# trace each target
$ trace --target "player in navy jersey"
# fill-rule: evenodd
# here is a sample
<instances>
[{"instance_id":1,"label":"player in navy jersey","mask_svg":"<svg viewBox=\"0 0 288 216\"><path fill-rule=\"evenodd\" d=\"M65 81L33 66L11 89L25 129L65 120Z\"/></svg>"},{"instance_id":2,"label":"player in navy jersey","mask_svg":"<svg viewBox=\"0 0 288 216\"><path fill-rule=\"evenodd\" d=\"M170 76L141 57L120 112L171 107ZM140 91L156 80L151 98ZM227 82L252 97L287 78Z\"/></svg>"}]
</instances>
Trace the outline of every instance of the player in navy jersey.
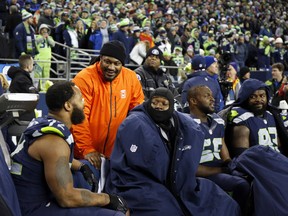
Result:
<instances>
[{"instance_id":1,"label":"player in navy jersey","mask_svg":"<svg viewBox=\"0 0 288 216\"><path fill-rule=\"evenodd\" d=\"M129 215L125 201L120 196L101 193L94 193L86 189L74 188L71 170L78 170L82 171L83 164L73 158L73 153L74 141L72 135L69 130L73 124L79 124L84 120L85 116L83 112L84 102L80 91L73 82L65 81L63 82L58 82L48 89L46 96L46 103L49 110L48 117L33 119L25 132L22 140L12 155L13 162L11 171L23 216L28 215L42 215L47 216L55 215L59 216L66 215L72 216L91 215L125 215ZM85 169L84 173L89 172L89 169Z\"/></svg>"},{"instance_id":2,"label":"player in navy jersey","mask_svg":"<svg viewBox=\"0 0 288 216\"><path fill-rule=\"evenodd\" d=\"M281 150L281 143L280 141L283 136L279 136L279 132L282 133L279 129L281 125L277 118L277 116L270 105L268 104L269 98L268 87L261 81L254 79L249 79L244 82L239 94L239 98L233 105L233 107L228 115L227 121L228 119L226 142L228 143L228 147L231 151L232 156L237 156L250 147L257 145L261 145L268 146L278 152Z\"/></svg>"},{"instance_id":3,"label":"player in navy jersey","mask_svg":"<svg viewBox=\"0 0 288 216\"><path fill-rule=\"evenodd\" d=\"M230 165L230 170L234 168L240 170L250 177L252 183L253 205L251 215L288 215L288 211L285 207L288 199L287 190L287 181L288 177L286 165L288 163L287 156L287 132L280 115L279 110L269 104L269 94L267 86L261 81L254 79L247 79L243 84L239 92L239 96L236 102L232 104L232 107L228 115L227 120L228 121L225 133L225 139L228 149L232 149L230 152L234 157Z\"/></svg>"},{"instance_id":4,"label":"player in navy jersey","mask_svg":"<svg viewBox=\"0 0 288 216\"><path fill-rule=\"evenodd\" d=\"M227 165L231 160L230 156L225 143L224 138L225 124L223 119L215 113L215 109L214 107L215 101L213 97L212 92L208 87L204 85L193 87L188 90L188 100L191 117L199 124L205 135L205 139L200 163L196 175L198 176L207 178L213 181L224 190L233 192L233 197L239 204L242 210L243 214L246 212L246 203L248 199L250 187L250 183L243 176L236 176L235 174L239 175L239 172L230 173Z\"/></svg>"}]
</instances>

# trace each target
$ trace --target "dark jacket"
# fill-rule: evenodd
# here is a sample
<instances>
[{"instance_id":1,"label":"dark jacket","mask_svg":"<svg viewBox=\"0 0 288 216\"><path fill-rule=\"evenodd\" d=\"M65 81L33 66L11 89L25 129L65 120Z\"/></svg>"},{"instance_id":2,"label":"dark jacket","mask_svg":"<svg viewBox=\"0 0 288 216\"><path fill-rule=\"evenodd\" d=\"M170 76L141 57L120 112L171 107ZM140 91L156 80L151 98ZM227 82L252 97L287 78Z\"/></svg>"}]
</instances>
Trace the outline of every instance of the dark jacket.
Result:
<instances>
[{"instance_id":1,"label":"dark jacket","mask_svg":"<svg viewBox=\"0 0 288 216\"><path fill-rule=\"evenodd\" d=\"M283 77L280 82L278 82L274 79L267 80L265 83L267 85L268 85L270 96L272 97L271 100L272 105L276 106L277 108L279 105L279 103L280 101L286 99L280 94L279 94L280 89L287 83L287 78L284 74Z\"/></svg>"},{"instance_id":2,"label":"dark jacket","mask_svg":"<svg viewBox=\"0 0 288 216\"><path fill-rule=\"evenodd\" d=\"M14 38L13 32L17 25L21 23L22 22L22 18L21 14L17 12L18 13L14 13L8 16L6 21L6 25L4 31L7 33L9 33L9 37L10 39Z\"/></svg>"},{"instance_id":3,"label":"dark jacket","mask_svg":"<svg viewBox=\"0 0 288 216\"><path fill-rule=\"evenodd\" d=\"M137 78L140 80L145 97L145 101L146 100L150 97L150 95L156 88L160 87L164 87L169 89L176 97L178 94L172 81L168 75L160 68L155 72L156 71L152 71L148 66L143 65L134 70L137 74Z\"/></svg>"},{"instance_id":4,"label":"dark jacket","mask_svg":"<svg viewBox=\"0 0 288 216\"><path fill-rule=\"evenodd\" d=\"M16 45L16 52L15 54L17 59L21 54L22 52L26 52L24 53L29 54L34 57L38 52L36 47L35 36L35 31L33 27L31 26L29 26L30 31L30 35L27 35L27 33L23 22L19 24L18 24L14 30L13 34L14 34L15 41ZM30 51L27 50L27 36L31 36L31 43L32 47Z\"/></svg>"},{"instance_id":5,"label":"dark jacket","mask_svg":"<svg viewBox=\"0 0 288 216\"><path fill-rule=\"evenodd\" d=\"M253 191L254 211L255 211L253 215L257 216L268 215L288 215L288 210L285 206L287 205L288 199L288 189L287 185L288 177L288 170L287 172L288 161L287 157L284 156L273 150L267 146L256 145L256 146L250 148L244 152L237 158L233 162L231 167L235 169L239 170L249 175L253 181L253 185L252 189Z\"/></svg>"},{"instance_id":6,"label":"dark jacket","mask_svg":"<svg viewBox=\"0 0 288 216\"><path fill-rule=\"evenodd\" d=\"M115 193L123 196L131 210L131 215L144 216L148 215L153 216L159 215L188 216L192 215L203 216L239 215L239 209L237 204L228 195L212 182L208 180L195 177L203 148L204 136L198 124L192 120L190 116L178 112L174 112L173 117L177 133L173 150L169 149L165 139L159 128L152 120L146 111L143 104L133 108L129 115L119 127L115 144L110 160L110 174L107 179L107 189L109 193Z\"/></svg>"},{"instance_id":7,"label":"dark jacket","mask_svg":"<svg viewBox=\"0 0 288 216\"><path fill-rule=\"evenodd\" d=\"M9 87L9 91L12 93L38 93L38 92L37 88L33 85L33 81L28 72L18 67L11 66L8 71L8 75L12 80ZM31 121L34 117L35 119L35 115L34 111L31 111L23 113L19 119L25 121Z\"/></svg>"},{"instance_id":8,"label":"dark jacket","mask_svg":"<svg viewBox=\"0 0 288 216\"><path fill-rule=\"evenodd\" d=\"M26 71L18 67L11 66L8 71L8 75L12 80L10 85L9 90L11 93L37 93L37 88L33 85L33 81L29 73Z\"/></svg>"},{"instance_id":9,"label":"dark jacket","mask_svg":"<svg viewBox=\"0 0 288 216\"><path fill-rule=\"evenodd\" d=\"M119 30L115 32L112 36L112 40L116 40L120 41L124 44L126 52L126 56L125 63L127 63L128 64L130 60L130 56L129 55L132 49L132 47L131 47L133 39L130 36L120 29Z\"/></svg>"}]
</instances>

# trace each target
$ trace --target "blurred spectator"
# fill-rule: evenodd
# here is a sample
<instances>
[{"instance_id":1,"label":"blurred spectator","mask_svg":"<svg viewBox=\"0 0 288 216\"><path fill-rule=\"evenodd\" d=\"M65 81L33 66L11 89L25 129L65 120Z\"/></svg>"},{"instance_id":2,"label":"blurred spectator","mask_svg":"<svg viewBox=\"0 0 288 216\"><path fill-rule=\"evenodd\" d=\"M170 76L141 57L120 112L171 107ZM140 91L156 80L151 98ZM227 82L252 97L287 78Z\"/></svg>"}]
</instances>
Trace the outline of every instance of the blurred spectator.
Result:
<instances>
[{"instance_id":1,"label":"blurred spectator","mask_svg":"<svg viewBox=\"0 0 288 216\"><path fill-rule=\"evenodd\" d=\"M91 30L93 29L95 31L91 31L91 35L90 35L89 39L90 45L94 51L95 50L99 55L99 52L103 45L108 42L112 40L113 34L109 28L108 29L108 25L107 20L105 20L103 19L96 23L95 21L92 21L91 26ZM99 24L100 26L97 25Z\"/></svg>"},{"instance_id":2,"label":"blurred spectator","mask_svg":"<svg viewBox=\"0 0 288 216\"><path fill-rule=\"evenodd\" d=\"M177 33L177 28L179 27L174 27L173 25L170 29L171 35L170 40L171 46L171 50L173 53L175 46L181 46L181 41L180 37Z\"/></svg>"},{"instance_id":3,"label":"blurred spectator","mask_svg":"<svg viewBox=\"0 0 288 216\"><path fill-rule=\"evenodd\" d=\"M211 90L215 99L215 109L217 112L221 110L221 104L222 102L220 97L221 91L219 87L219 84L215 82L215 79L211 77L209 73L206 70L206 61L204 57L200 55L195 55L192 60L192 69L193 71L190 77L188 77L188 78L183 85L183 89L181 95L182 104L186 110L188 106L187 99L187 93L190 88L196 86L200 85L204 85L208 86ZM213 63L214 59L213 61L209 61L209 66Z\"/></svg>"},{"instance_id":4,"label":"blurred spectator","mask_svg":"<svg viewBox=\"0 0 288 216\"><path fill-rule=\"evenodd\" d=\"M79 48L78 38L77 33L75 29L74 25L70 19L67 19L65 23L65 30L63 32L64 44L70 47L75 48ZM77 57L76 51L72 49L70 55L71 59L76 59Z\"/></svg>"},{"instance_id":5,"label":"blurred spectator","mask_svg":"<svg viewBox=\"0 0 288 216\"><path fill-rule=\"evenodd\" d=\"M46 5L43 10L43 14L40 15L37 25L37 27L38 31L41 24L45 24L49 26L51 30L50 36L54 37L54 29L55 25L52 14L52 9L50 5Z\"/></svg>"},{"instance_id":6,"label":"blurred spectator","mask_svg":"<svg viewBox=\"0 0 288 216\"><path fill-rule=\"evenodd\" d=\"M129 55L132 49L131 44L131 39L129 35L128 29L129 25L129 20L130 19L126 18L121 21L120 20L119 26L119 30L113 34L112 39L113 40L117 40L123 43L125 47L126 53L126 58L125 63L129 63L130 59L130 57Z\"/></svg>"},{"instance_id":7,"label":"blurred spectator","mask_svg":"<svg viewBox=\"0 0 288 216\"><path fill-rule=\"evenodd\" d=\"M1 81L0 86L0 95L2 95L2 94L7 92L9 88L9 84L7 80L5 75L2 73L0 73L0 83Z\"/></svg>"},{"instance_id":8,"label":"blurred spectator","mask_svg":"<svg viewBox=\"0 0 288 216\"><path fill-rule=\"evenodd\" d=\"M34 11L31 10L31 6L30 2L26 1L24 7L23 8L28 12L33 14Z\"/></svg>"},{"instance_id":9,"label":"blurred spectator","mask_svg":"<svg viewBox=\"0 0 288 216\"><path fill-rule=\"evenodd\" d=\"M183 51L181 46L176 46L174 49L174 51L172 55L173 57L172 59L178 67L181 66L183 66L184 62L184 58L182 52Z\"/></svg>"},{"instance_id":10,"label":"blurred spectator","mask_svg":"<svg viewBox=\"0 0 288 216\"><path fill-rule=\"evenodd\" d=\"M274 41L274 48L272 49L271 58L271 64L277 63L281 63L284 64L284 56L286 51L284 47L283 46L283 39L279 37Z\"/></svg>"},{"instance_id":11,"label":"blurred spectator","mask_svg":"<svg viewBox=\"0 0 288 216\"><path fill-rule=\"evenodd\" d=\"M239 79L237 76L238 70L239 72L239 67L237 63L236 62L232 62L228 64L230 65L229 66L226 75L226 81L230 82L231 84L231 88L228 93L228 95L225 101L226 103L226 105L228 105L232 103L236 100L237 100L239 91L241 87L241 84Z\"/></svg>"},{"instance_id":12,"label":"blurred spectator","mask_svg":"<svg viewBox=\"0 0 288 216\"><path fill-rule=\"evenodd\" d=\"M213 56L205 56L206 70L210 78L214 80L216 85L218 89L218 96L215 98L219 98L219 107L218 109L219 111L223 109L224 107L224 99L221 91L221 87L220 87L218 79L219 79L219 72L220 74L219 68L219 64L217 58Z\"/></svg>"},{"instance_id":13,"label":"blurred spectator","mask_svg":"<svg viewBox=\"0 0 288 216\"><path fill-rule=\"evenodd\" d=\"M33 81L30 75L33 70L34 65L34 61L31 55L26 54L19 56L19 67L17 67L11 66L8 71L8 76L12 79L9 87L9 91L12 93L34 93L38 92L36 87L33 85Z\"/></svg>"},{"instance_id":14,"label":"blurred spectator","mask_svg":"<svg viewBox=\"0 0 288 216\"><path fill-rule=\"evenodd\" d=\"M78 20L80 20L80 18L78 12L74 9L72 9L70 13L70 18L73 24L75 25Z\"/></svg>"},{"instance_id":15,"label":"blurred spectator","mask_svg":"<svg viewBox=\"0 0 288 216\"><path fill-rule=\"evenodd\" d=\"M85 26L83 21L82 20L78 20L76 23L75 28L77 35L78 42L79 46L79 48L84 49L85 43L86 45L85 41L86 37L85 36L87 32L87 29L85 29Z\"/></svg>"},{"instance_id":16,"label":"blurred spectator","mask_svg":"<svg viewBox=\"0 0 288 216\"><path fill-rule=\"evenodd\" d=\"M282 87L283 89L283 85L286 85L288 81L286 76L284 74L284 65L281 63L276 63L272 65L272 79L268 80L265 82L268 86L269 87L269 91L271 98L271 103L278 108L280 100L282 100L282 98L280 94L279 96L279 91Z\"/></svg>"},{"instance_id":17,"label":"blurred spectator","mask_svg":"<svg viewBox=\"0 0 288 216\"><path fill-rule=\"evenodd\" d=\"M7 8L8 10L9 4L8 6L8 1L4 0L0 0L0 20L1 24L0 26L5 26L6 24L6 22L8 15L9 14Z\"/></svg>"},{"instance_id":18,"label":"blurred spectator","mask_svg":"<svg viewBox=\"0 0 288 216\"><path fill-rule=\"evenodd\" d=\"M34 61L31 55L26 54L19 56L19 67L17 67L11 66L8 71L8 75L11 79L11 82L9 87L9 91L12 93L38 93L38 89L34 86L33 81L30 75L33 71L34 65ZM30 112L27 112L23 115L21 116L21 120L30 121L35 117L35 115L34 111Z\"/></svg>"},{"instance_id":19,"label":"blurred spectator","mask_svg":"<svg viewBox=\"0 0 288 216\"><path fill-rule=\"evenodd\" d=\"M161 62L163 59L163 54L161 50L157 47L156 46L149 49L146 55L146 57L143 65L134 70L135 71L140 82L141 82L143 91L145 96L145 100L147 100L155 89L159 87L164 87L170 90L175 96L179 94L178 93L175 88L174 84L172 82L171 78L164 72L162 68L160 68Z\"/></svg>"},{"instance_id":20,"label":"blurred spectator","mask_svg":"<svg viewBox=\"0 0 288 216\"><path fill-rule=\"evenodd\" d=\"M245 67L241 67L239 72L239 76L238 76L240 80L241 84L246 80L249 79L251 74L250 73L250 69L248 67L244 66Z\"/></svg>"},{"instance_id":21,"label":"blurred spectator","mask_svg":"<svg viewBox=\"0 0 288 216\"><path fill-rule=\"evenodd\" d=\"M258 48L258 69L261 70L270 70L270 60L272 48L270 44L270 42L268 36L264 36L263 38L260 38L260 40Z\"/></svg>"},{"instance_id":22,"label":"blurred spectator","mask_svg":"<svg viewBox=\"0 0 288 216\"><path fill-rule=\"evenodd\" d=\"M13 39L14 37L13 32L17 25L21 23L22 21L22 17L21 13L19 13L17 6L13 5L11 5L9 9L9 15L7 17L6 23L5 27L4 32L9 34L9 39Z\"/></svg>"},{"instance_id":23,"label":"blurred spectator","mask_svg":"<svg viewBox=\"0 0 288 216\"><path fill-rule=\"evenodd\" d=\"M284 46L285 52L284 57L284 61L285 71L288 71L288 41L285 41Z\"/></svg>"},{"instance_id":24,"label":"blurred spectator","mask_svg":"<svg viewBox=\"0 0 288 216\"><path fill-rule=\"evenodd\" d=\"M41 24L39 28L39 33L36 37L36 43L39 54L36 55L35 58L36 61L39 61L38 64L41 68L43 73L39 74L35 72L34 74L34 78L37 78L44 79L39 81L39 85L40 91L44 91L45 82L50 78L51 59L52 57L52 49L55 45L55 42L50 33L51 32L49 26L45 24ZM45 62L40 62L42 61L47 61Z\"/></svg>"},{"instance_id":25,"label":"blurred spectator","mask_svg":"<svg viewBox=\"0 0 288 216\"><path fill-rule=\"evenodd\" d=\"M200 47L199 34L199 30L198 28L194 28L193 30L192 28L191 37L188 41L187 43L190 45L192 45L194 49L194 53L195 55L200 54Z\"/></svg>"},{"instance_id":26,"label":"blurred spectator","mask_svg":"<svg viewBox=\"0 0 288 216\"><path fill-rule=\"evenodd\" d=\"M133 48L131 52L130 53L130 64L135 64L139 66L142 65L143 62L146 56L146 54L150 47L149 41L139 41Z\"/></svg>"},{"instance_id":27,"label":"blurred spectator","mask_svg":"<svg viewBox=\"0 0 288 216\"><path fill-rule=\"evenodd\" d=\"M153 35L151 34L150 29L149 27L145 27L141 30L143 31L141 32L139 37L141 41L148 40L150 44L150 48L154 47L155 46L154 39Z\"/></svg>"},{"instance_id":28,"label":"blurred spectator","mask_svg":"<svg viewBox=\"0 0 288 216\"><path fill-rule=\"evenodd\" d=\"M246 46L248 53L247 59L245 65L250 68L253 68L254 70L255 71L258 67L258 55L257 40L256 35L253 35L250 39L249 36L245 36L247 37Z\"/></svg>"},{"instance_id":29,"label":"blurred spectator","mask_svg":"<svg viewBox=\"0 0 288 216\"><path fill-rule=\"evenodd\" d=\"M176 84L178 84L178 79L177 74L178 76L178 70L181 70L181 68L180 69L174 61L173 62L172 54L166 51L166 53L164 50L163 54L163 58L164 66L172 67L174 68L164 68L162 69L166 71L165 72L173 77L172 81L173 81L174 84L177 88ZM181 65L180 67L184 67L184 65Z\"/></svg>"},{"instance_id":30,"label":"blurred spectator","mask_svg":"<svg viewBox=\"0 0 288 216\"><path fill-rule=\"evenodd\" d=\"M165 28L161 27L160 26L159 33L155 39L155 44L162 52L166 51L170 53L172 53L171 48L171 44L167 36L167 30L166 32Z\"/></svg>"},{"instance_id":31,"label":"blurred spectator","mask_svg":"<svg viewBox=\"0 0 288 216\"><path fill-rule=\"evenodd\" d=\"M36 48L35 35L35 31L32 25L33 25L33 19L32 14L27 12L28 11L23 10L22 13L22 23L18 24L15 28L14 32L13 32L16 44L15 43L16 50L15 54L18 59L20 55L25 54L30 54L33 58L37 53L38 55L38 52Z\"/></svg>"},{"instance_id":32,"label":"blurred spectator","mask_svg":"<svg viewBox=\"0 0 288 216\"><path fill-rule=\"evenodd\" d=\"M259 33L259 35L263 37L266 36L269 38L273 36L272 30L270 28L270 22L269 24L268 20L264 20L263 23L263 27L262 25Z\"/></svg>"},{"instance_id":33,"label":"blurred spectator","mask_svg":"<svg viewBox=\"0 0 288 216\"><path fill-rule=\"evenodd\" d=\"M83 9L83 11L81 13L81 20L83 20L85 24L85 25L87 28L91 26L92 19L91 19L88 9Z\"/></svg>"},{"instance_id":34,"label":"blurred spectator","mask_svg":"<svg viewBox=\"0 0 288 216\"><path fill-rule=\"evenodd\" d=\"M244 42L245 42L244 37L245 36L241 33L239 36L237 43L235 45L235 60L238 65L240 68L245 66L245 63L247 59L248 55L248 51L246 46Z\"/></svg>"},{"instance_id":35,"label":"blurred spectator","mask_svg":"<svg viewBox=\"0 0 288 216\"><path fill-rule=\"evenodd\" d=\"M227 31L224 33L224 37L221 41L220 46L221 54L225 53L229 53L231 62L232 61L235 61L235 46L234 33L231 31Z\"/></svg>"},{"instance_id":36,"label":"blurred spectator","mask_svg":"<svg viewBox=\"0 0 288 216\"><path fill-rule=\"evenodd\" d=\"M141 29L139 26L133 26L132 33L133 31L132 36L132 47L133 47L140 41L140 37Z\"/></svg>"},{"instance_id":37,"label":"blurred spectator","mask_svg":"<svg viewBox=\"0 0 288 216\"><path fill-rule=\"evenodd\" d=\"M204 42L203 45L205 55L209 55L211 49L213 49L216 53L216 51L218 48L218 44L215 40L214 38L214 34L212 30L211 29L208 33L207 38Z\"/></svg>"},{"instance_id":38,"label":"blurred spectator","mask_svg":"<svg viewBox=\"0 0 288 216\"><path fill-rule=\"evenodd\" d=\"M185 52L184 57L184 64L192 63L191 62L191 61L194 55L194 50L192 45L189 45L186 51L187 52L183 51Z\"/></svg>"},{"instance_id":39,"label":"blurred spectator","mask_svg":"<svg viewBox=\"0 0 288 216\"><path fill-rule=\"evenodd\" d=\"M30 5L30 9L34 14L35 12L35 11L39 10L40 6L40 5L37 0L31 0Z\"/></svg>"}]
</instances>

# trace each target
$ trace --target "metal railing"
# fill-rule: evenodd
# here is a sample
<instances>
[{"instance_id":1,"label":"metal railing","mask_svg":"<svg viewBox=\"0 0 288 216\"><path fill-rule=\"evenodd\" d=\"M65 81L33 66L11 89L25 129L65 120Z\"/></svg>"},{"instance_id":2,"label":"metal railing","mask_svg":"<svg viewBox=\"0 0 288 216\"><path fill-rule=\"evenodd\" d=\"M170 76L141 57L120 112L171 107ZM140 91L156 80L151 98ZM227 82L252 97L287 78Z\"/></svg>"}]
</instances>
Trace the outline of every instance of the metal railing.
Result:
<instances>
[{"instance_id":1,"label":"metal railing","mask_svg":"<svg viewBox=\"0 0 288 216\"><path fill-rule=\"evenodd\" d=\"M60 54L56 52L52 52L52 56L51 61L39 60L35 60L36 63L44 63L51 62L50 74L50 78L34 78L33 73L31 74L34 79L39 82L39 80L49 80L53 81L62 80L70 80L80 71L84 68L88 66L92 58L98 56L99 50L84 49L74 48L61 43L55 42L55 46L58 46L56 50L61 50L64 55L60 55ZM11 64L18 63L18 59L6 59L0 58L0 62L7 65ZM125 66L133 70L140 66L127 63ZM161 66L162 68L173 69L179 69L179 67L171 66ZM36 69L33 71L42 70L40 66L38 66L37 70Z\"/></svg>"}]
</instances>

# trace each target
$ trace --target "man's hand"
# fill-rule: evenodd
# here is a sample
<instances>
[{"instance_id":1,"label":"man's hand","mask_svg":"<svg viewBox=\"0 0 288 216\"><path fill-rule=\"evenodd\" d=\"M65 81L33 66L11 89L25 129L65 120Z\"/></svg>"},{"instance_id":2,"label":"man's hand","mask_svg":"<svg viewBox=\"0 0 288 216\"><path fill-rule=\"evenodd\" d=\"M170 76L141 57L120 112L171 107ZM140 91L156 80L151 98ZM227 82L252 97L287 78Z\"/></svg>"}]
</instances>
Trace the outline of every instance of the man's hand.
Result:
<instances>
[{"instance_id":1,"label":"man's hand","mask_svg":"<svg viewBox=\"0 0 288 216\"><path fill-rule=\"evenodd\" d=\"M92 152L88 154L83 157L90 162L93 166L100 170L101 168L101 157L104 157L104 155L100 153L96 152Z\"/></svg>"},{"instance_id":2,"label":"man's hand","mask_svg":"<svg viewBox=\"0 0 288 216\"><path fill-rule=\"evenodd\" d=\"M127 215L126 212L127 214L128 209L126 201L120 196L112 194L108 194L110 199L110 203L107 205L105 207L112 210L119 211Z\"/></svg>"},{"instance_id":3,"label":"man's hand","mask_svg":"<svg viewBox=\"0 0 288 216\"><path fill-rule=\"evenodd\" d=\"M98 190L98 181L95 177L92 171L87 164L82 164L79 170L81 172L85 179L92 188L91 191L93 192L97 192Z\"/></svg>"},{"instance_id":4,"label":"man's hand","mask_svg":"<svg viewBox=\"0 0 288 216\"><path fill-rule=\"evenodd\" d=\"M227 169L228 169L230 174L234 176L236 176L246 178L248 177L248 174L247 173L243 173L242 171L237 170L236 161L235 163L236 159L233 160L228 162L227 165Z\"/></svg>"}]
</instances>

